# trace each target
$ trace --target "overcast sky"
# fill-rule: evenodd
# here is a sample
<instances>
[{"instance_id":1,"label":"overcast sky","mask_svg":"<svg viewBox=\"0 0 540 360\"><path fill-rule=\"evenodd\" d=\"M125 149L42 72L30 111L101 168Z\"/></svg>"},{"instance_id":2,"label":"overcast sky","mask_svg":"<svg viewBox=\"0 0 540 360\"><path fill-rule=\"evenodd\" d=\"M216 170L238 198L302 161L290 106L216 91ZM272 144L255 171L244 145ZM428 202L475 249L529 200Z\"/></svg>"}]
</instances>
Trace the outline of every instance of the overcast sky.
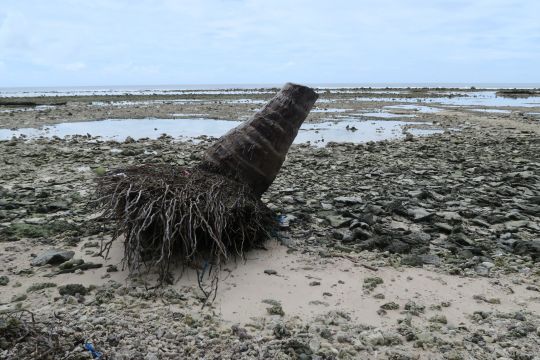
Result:
<instances>
[{"instance_id":1,"label":"overcast sky","mask_svg":"<svg viewBox=\"0 0 540 360\"><path fill-rule=\"evenodd\" d=\"M55 86L106 85L282 83L288 81L307 83L423 83L427 82L464 83L540 83L540 0L530 0L235 0L0 0L0 86Z\"/></svg>"}]
</instances>

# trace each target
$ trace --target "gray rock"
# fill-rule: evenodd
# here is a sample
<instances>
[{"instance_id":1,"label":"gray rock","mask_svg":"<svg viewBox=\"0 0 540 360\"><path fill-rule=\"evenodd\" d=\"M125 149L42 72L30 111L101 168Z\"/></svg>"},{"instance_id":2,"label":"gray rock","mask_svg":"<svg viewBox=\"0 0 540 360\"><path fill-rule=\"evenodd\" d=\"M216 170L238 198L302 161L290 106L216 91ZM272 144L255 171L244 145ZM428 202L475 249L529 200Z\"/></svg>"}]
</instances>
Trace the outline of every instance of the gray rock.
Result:
<instances>
[{"instance_id":1,"label":"gray rock","mask_svg":"<svg viewBox=\"0 0 540 360\"><path fill-rule=\"evenodd\" d=\"M352 220L353 219L342 217L344 216L336 215L328 215L324 218L329 221L330 225L335 228L338 228L348 226L348 225Z\"/></svg>"},{"instance_id":2,"label":"gray rock","mask_svg":"<svg viewBox=\"0 0 540 360\"><path fill-rule=\"evenodd\" d=\"M450 233L452 232L453 228L452 226L446 223L443 223L439 222L433 224L437 229L443 232Z\"/></svg>"},{"instance_id":3,"label":"gray rock","mask_svg":"<svg viewBox=\"0 0 540 360\"><path fill-rule=\"evenodd\" d=\"M408 215L414 219L414 221L421 221L426 220L433 216L434 214L435 213L428 212L426 209L422 208L412 208L414 209L410 209L407 211Z\"/></svg>"},{"instance_id":4,"label":"gray rock","mask_svg":"<svg viewBox=\"0 0 540 360\"><path fill-rule=\"evenodd\" d=\"M423 254L419 256L421 257L424 264L435 265L437 265L436 266L441 264L441 258L438 256L434 254Z\"/></svg>"},{"instance_id":5,"label":"gray rock","mask_svg":"<svg viewBox=\"0 0 540 360\"><path fill-rule=\"evenodd\" d=\"M60 249L51 249L39 255L31 261L31 266L42 266L48 264L59 264L63 263L72 259L74 255L74 251L68 251Z\"/></svg>"},{"instance_id":6,"label":"gray rock","mask_svg":"<svg viewBox=\"0 0 540 360\"><path fill-rule=\"evenodd\" d=\"M355 228L352 233L353 238L355 239L364 240L368 239L372 237L372 234L368 231L364 230L361 228Z\"/></svg>"},{"instance_id":7,"label":"gray rock","mask_svg":"<svg viewBox=\"0 0 540 360\"><path fill-rule=\"evenodd\" d=\"M88 294L88 289L83 286L84 285L78 284L66 284L68 285L60 286L58 289L60 295L71 295L73 296L77 294L84 295Z\"/></svg>"},{"instance_id":8,"label":"gray rock","mask_svg":"<svg viewBox=\"0 0 540 360\"><path fill-rule=\"evenodd\" d=\"M334 202L339 203L341 203L347 205L353 205L360 204L362 203L362 199L359 197L349 197L341 196L343 197L338 197L334 198Z\"/></svg>"},{"instance_id":9,"label":"gray rock","mask_svg":"<svg viewBox=\"0 0 540 360\"><path fill-rule=\"evenodd\" d=\"M520 255L529 255L536 262L540 261L540 240L534 240L530 241L518 240L513 245L513 253Z\"/></svg>"},{"instance_id":10,"label":"gray rock","mask_svg":"<svg viewBox=\"0 0 540 360\"><path fill-rule=\"evenodd\" d=\"M321 208L324 210L332 210L333 208L333 206L332 205L327 203L321 202Z\"/></svg>"},{"instance_id":11,"label":"gray rock","mask_svg":"<svg viewBox=\"0 0 540 360\"><path fill-rule=\"evenodd\" d=\"M6 286L9 282L9 278L6 276L0 276L0 286Z\"/></svg>"},{"instance_id":12,"label":"gray rock","mask_svg":"<svg viewBox=\"0 0 540 360\"><path fill-rule=\"evenodd\" d=\"M420 267L424 264L422 258L418 255L407 255L402 257L401 262L402 265L406 265L416 267Z\"/></svg>"},{"instance_id":13,"label":"gray rock","mask_svg":"<svg viewBox=\"0 0 540 360\"><path fill-rule=\"evenodd\" d=\"M342 240L345 236L345 234L343 232L335 230L335 231L332 232L332 235L334 239L338 240ZM348 234L349 236L350 238L350 234Z\"/></svg>"},{"instance_id":14,"label":"gray rock","mask_svg":"<svg viewBox=\"0 0 540 360\"><path fill-rule=\"evenodd\" d=\"M510 221L505 223L504 225L506 229L510 231L514 231L526 226L529 224L529 221L525 220L518 220L516 221Z\"/></svg>"}]
</instances>

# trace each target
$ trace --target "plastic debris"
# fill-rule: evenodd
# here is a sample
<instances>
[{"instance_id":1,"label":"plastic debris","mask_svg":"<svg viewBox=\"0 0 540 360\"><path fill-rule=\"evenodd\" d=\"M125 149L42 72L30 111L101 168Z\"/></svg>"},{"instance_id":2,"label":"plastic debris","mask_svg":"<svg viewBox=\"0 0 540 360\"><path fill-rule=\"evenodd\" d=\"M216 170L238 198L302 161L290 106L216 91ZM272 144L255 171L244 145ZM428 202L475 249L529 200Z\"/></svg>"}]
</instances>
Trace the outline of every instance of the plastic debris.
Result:
<instances>
[{"instance_id":1,"label":"plastic debris","mask_svg":"<svg viewBox=\"0 0 540 360\"><path fill-rule=\"evenodd\" d=\"M97 351L94 347L92 343L88 342L86 342L83 346L85 350L89 351L91 354L93 359L101 359L103 355L102 353Z\"/></svg>"}]
</instances>

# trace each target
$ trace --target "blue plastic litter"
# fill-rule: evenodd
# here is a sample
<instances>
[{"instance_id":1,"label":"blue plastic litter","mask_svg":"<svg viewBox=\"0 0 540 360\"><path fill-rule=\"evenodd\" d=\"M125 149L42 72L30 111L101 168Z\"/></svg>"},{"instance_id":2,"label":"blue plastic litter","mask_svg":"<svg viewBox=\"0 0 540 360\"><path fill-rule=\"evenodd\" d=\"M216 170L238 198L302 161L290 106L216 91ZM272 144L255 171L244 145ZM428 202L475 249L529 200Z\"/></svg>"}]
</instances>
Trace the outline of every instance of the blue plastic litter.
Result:
<instances>
[{"instance_id":1,"label":"blue plastic litter","mask_svg":"<svg viewBox=\"0 0 540 360\"><path fill-rule=\"evenodd\" d=\"M201 273L199 275L198 273L199 279L199 281L202 282L205 274L208 268L209 264L208 260L205 260L203 268Z\"/></svg>"},{"instance_id":2,"label":"blue plastic litter","mask_svg":"<svg viewBox=\"0 0 540 360\"><path fill-rule=\"evenodd\" d=\"M100 352L96 351L92 343L86 342L84 345L84 349L90 352L93 358L95 359L99 359L104 355Z\"/></svg>"}]
</instances>

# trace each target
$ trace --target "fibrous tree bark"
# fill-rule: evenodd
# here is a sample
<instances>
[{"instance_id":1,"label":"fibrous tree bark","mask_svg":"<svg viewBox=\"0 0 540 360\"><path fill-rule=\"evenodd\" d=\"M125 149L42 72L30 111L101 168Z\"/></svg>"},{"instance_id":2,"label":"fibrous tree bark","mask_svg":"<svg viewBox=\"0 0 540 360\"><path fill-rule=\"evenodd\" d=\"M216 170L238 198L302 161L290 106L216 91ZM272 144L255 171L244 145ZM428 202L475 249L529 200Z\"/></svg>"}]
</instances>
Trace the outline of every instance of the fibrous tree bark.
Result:
<instances>
[{"instance_id":1,"label":"fibrous tree bark","mask_svg":"<svg viewBox=\"0 0 540 360\"><path fill-rule=\"evenodd\" d=\"M289 148L293 142L303 122L306 118L318 97L317 93L311 88L297 84L287 83L278 94L249 120L227 133L208 149L203 161L199 166L204 169L222 174L238 180L251 187L255 195L260 196L265 192L275 179L284 161Z\"/></svg>"}]
</instances>

